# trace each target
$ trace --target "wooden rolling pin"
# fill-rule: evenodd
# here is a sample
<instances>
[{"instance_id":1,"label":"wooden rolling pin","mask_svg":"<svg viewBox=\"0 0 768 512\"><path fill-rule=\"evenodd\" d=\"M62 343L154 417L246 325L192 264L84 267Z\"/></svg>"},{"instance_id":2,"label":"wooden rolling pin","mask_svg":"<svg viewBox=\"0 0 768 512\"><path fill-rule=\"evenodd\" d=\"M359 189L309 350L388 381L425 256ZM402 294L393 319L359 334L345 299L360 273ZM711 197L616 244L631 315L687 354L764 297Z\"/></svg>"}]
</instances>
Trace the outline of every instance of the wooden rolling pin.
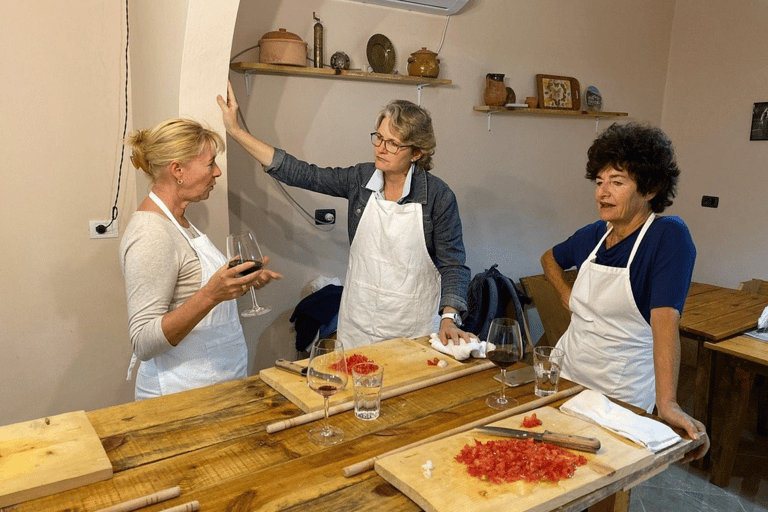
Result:
<instances>
[{"instance_id":1,"label":"wooden rolling pin","mask_svg":"<svg viewBox=\"0 0 768 512\"><path fill-rule=\"evenodd\" d=\"M479 364L454 372L386 391L382 393L382 400L414 391L438 384L495 367L494 363L490 361L486 361ZM319 410L268 425L266 429L266 433L273 433L324 418L324 410ZM347 411L354 408L354 400L350 400L330 407L328 411L329 416Z\"/></svg>"}]
</instances>

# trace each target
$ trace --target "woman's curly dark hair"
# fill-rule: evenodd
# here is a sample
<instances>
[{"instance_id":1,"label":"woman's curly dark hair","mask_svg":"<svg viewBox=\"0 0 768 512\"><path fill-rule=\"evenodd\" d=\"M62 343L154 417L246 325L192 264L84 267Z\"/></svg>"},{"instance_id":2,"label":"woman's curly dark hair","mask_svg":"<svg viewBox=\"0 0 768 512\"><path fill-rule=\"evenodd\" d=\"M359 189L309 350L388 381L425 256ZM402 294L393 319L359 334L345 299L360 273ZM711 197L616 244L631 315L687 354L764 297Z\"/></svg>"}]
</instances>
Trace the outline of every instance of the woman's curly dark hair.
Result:
<instances>
[{"instance_id":1,"label":"woman's curly dark hair","mask_svg":"<svg viewBox=\"0 0 768 512\"><path fill-rule=\"evenodd\" d=\"M677 191L677 185L680 172L676 162L672 142L661 129L638 123L630 123L622 125L614 123L599 136L588 150L588 160L586 170L586 178L594 182L599 173L609 166L627 172L636 183L638 192L642 195L656 192L654 196L649 202L653 212L660 213L672 204Z\"/></svg>"}]
</instances>

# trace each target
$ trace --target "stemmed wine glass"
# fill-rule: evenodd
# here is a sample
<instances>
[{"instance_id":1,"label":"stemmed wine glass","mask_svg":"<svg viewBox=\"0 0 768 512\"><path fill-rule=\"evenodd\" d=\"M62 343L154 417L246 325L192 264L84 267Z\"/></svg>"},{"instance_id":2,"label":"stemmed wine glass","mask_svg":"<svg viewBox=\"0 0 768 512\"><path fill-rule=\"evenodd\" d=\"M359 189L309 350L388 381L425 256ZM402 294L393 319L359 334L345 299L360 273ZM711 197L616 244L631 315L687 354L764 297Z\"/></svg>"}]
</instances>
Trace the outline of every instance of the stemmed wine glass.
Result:
<instances>
[{"instance_id":1,"label":"stemmed wine glass","mask_svg":"<svg viewBox=\"0 0 768 512\"><path fill-rule=\"evenodd\" d=\"M247 269L239 274L244 276L260 270L263 266L263 257L258 243L253 233L249 231L238 235L232 234L228 235L227 240L227 252L230 268L251 261L256 264L252 267ZM241 311L240 315L244 317L250 317L264 314L269 312L273 308L259 306L256 299L254 287L250 287L250 292L253 304L252 308Z\"/></svg>"},{"instance_id":2,"label":"stemmed wine glass","mask_svg":"<svg viewBox=\"0 0 768 512\"><path fill-rule=\"evenodd\" d=\"M486 403L489 407L499 410L509 409L518 405L518 401L505 397L506 379L506 369L515 362L519 361L522 357L523 348L520 327L516 320L508 318L496 318L491 323L488 333L487 340L489 349L485 356L501 369L501 392L490 396L486 399ZM492 349L489 345L494 344Z\"/></svg>"},{"instance_id":3,"label":"stemmed wine glass","mask_svg":"<svg viewBox=\"0 0 768 512\"><path fill-rule=\"evenodd\" d=\"M340 428L328 425L328 407L329 397L340 391L345 387L348 378L345 355L343 345L340 341L332 339L320 339L312 343L307 371L307 378L308 386L324 398L324 404L325 420L323 426L308 430L308 437L313 443L328 446L336 444L343 440L344 434Z\"/></svg>"}]
</instances>

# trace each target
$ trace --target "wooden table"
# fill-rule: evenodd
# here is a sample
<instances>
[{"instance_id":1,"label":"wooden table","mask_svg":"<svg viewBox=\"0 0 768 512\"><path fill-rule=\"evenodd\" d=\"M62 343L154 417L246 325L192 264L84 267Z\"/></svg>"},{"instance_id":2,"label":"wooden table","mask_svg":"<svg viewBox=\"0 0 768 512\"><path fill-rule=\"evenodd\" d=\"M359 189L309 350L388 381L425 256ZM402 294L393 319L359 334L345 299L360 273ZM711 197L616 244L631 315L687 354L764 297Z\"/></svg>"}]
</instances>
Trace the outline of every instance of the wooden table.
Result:
<instances>
[{"instance_id":1,"label":"wooden table","mask_svg":"<svg viewBox=\"0 0 768 512\"><path fill-rule=\"evenodd\" d=\"M733 382L728 391L728 404L722 431L713 442L711 459L713 463L710 482L723 488L728 485L735 460L740 437L746 425L747 413L751 391L756 374L768 376L768 342L748 336L738 336L718 343L704 343L705 347L714 352L717 365L721 362L733 370ZM758 421L764 426L767 416L764 406L758 412Z\"/></svg>"},{"instance_id":2,"label":"wooden table","mask_svg":"<svg viewBox=\"0 0 768 512\"><path fill-rule=\"evenodd\" d=\"M331 423L344 429L346 440L336 447L322 448L307 441L308 424L267 435L265 428L276 421L302 414L299 409L256 376L174 395L92 411L87 413L113 465L114 476L108 480L13 506L13 512L43 512L48 511L89 512L173 486L181 486L181 497L142 509L143 512L154 512L197 499L203 512L226 511L379 511L383 510L418 511L418 506L371 470L350 478L343 477L342 468L496 413L484 404L485 396L498 390L498 383L493 378L496 370L483 371L382 401L382 416L374 422L358 421L351 410L331 417ZM652 466L580 498L558 509L563 512L582 510L666 468L700 442L682 442L656 455ZM533 383L507 390L522 404L534 400ZM567 390L575 384L565 381L562 388Z\"/></svg>"},{"instance_id":3,"label":"wooden table","mask_svg":"<svg viewBox=\"0 0 768 512\"><path fill-rule=\"evenodd\" d=\"M697 347L696 374L694 402L694 417L703 422L709 434L712 430L711 405L714 388L714 359L710 350L703 349L702 345L706 342L719 342L757 327L757 320L768 303L768 296L706 284L692 282L680 321L681 339L693 340ZM706 457L693 464L701 470L709 467L710 453Z\"/></svg>"}]
</instances>

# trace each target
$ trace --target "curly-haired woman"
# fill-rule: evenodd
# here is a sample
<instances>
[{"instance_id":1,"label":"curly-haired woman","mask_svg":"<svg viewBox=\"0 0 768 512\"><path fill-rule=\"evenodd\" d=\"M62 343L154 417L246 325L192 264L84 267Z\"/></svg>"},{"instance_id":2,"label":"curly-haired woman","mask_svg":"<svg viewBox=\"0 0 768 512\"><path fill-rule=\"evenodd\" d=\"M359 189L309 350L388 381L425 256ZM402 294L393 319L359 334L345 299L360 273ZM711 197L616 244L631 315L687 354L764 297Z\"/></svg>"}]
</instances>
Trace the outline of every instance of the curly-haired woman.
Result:
<instances>
[{"instance_id":1,"label":"curly-haired woman","mask_svg":"<svg viewBox=\"0 0 768 512\"><path fill-rule=\"evenodd\" d=\"M660 129L636 123L623 125L614 124L603 132L589 149L586 177L596 184L595 195L600 220L578 230L569 238L546 252L541 261L545 274L571 312L571 324L556 345L565 351L562 376L650 412L656 407L658 416L670 424L685 429L690 436L697 437L706 429L681 409L676 396L680 359L679 321L691 281L697 251L685 223L677 216L659 216L675 197L679 173L671 141ZM571 289L564 277L564 270L576 266L579 274Z\"/></svg>"}]
</instances>

